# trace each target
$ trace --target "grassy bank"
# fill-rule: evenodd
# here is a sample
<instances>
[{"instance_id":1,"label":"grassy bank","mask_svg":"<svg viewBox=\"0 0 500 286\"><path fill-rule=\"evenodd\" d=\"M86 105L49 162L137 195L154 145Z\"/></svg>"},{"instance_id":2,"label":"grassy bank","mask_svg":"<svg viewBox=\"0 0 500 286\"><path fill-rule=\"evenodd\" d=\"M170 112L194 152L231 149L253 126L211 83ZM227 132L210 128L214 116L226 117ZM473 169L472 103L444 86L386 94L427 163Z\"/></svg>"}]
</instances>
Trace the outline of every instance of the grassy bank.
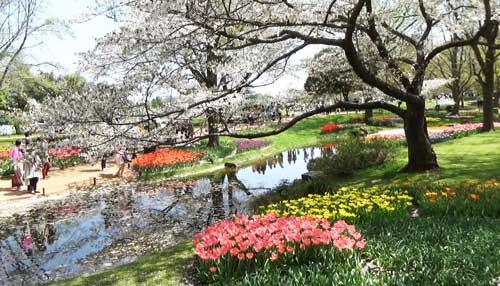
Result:
<instances>
[{"instance_id":1,"label":"grassy bank","mask_svg":"<svg viewBox=\"0 0 500 286\"><path fill-rule=\"evenodd\" d=\"M320 128L329 123L345 123L353 114L348 115L322 115L309 118L300 122L285 132L277 135L263 138L261 140L271 141L272 144L261 149L250 150L227 157L223 159L216 160L213 164L209 163L202 164L176 170L174 174L180 177L188 175L201 175L222 169L225 162L235 163L239 166L245 166L262 160L280 152L297 148L313 146L320 144L328 140L331 136L320 135ZM253 128L252 132L261 131L269 131L278 126L269 126L262 128ZM165 175L159 174L153 177L160 178L173 175L172 173L166 173ZM222 142L232 142L237 140L226 138L222 138ZM370 126L370 129L374 130L376 129Z\"/></svg>"},{"instance_id":2,"label":"grassy bank","mask_svg":"<svg viewBox=\"0 0 500 286\"><path fill-rule=\"evenodd\" d=\"M353 272L350 265L325 261L321 265L311 264L292 267L286 272L273 275L252 275L237 283L243 285L303 285L315 280L315 285L331 285L340 281L348 285L496 285L494 279L500 278L500 263L498 259L500 255L500 218L465 217L467 216L452 217L442 216L384 222L378 224L358 225L369 245L366 250L366 255L373 258L370 272L380 274L369 278L361 272ZM369 185L390 183L397 179L402 180L425 181L455 183L473 179L484 180L500 177L500 131L472 136L434 145L442 171L422 174L402 174L397 171L406 163L406 152L404 148L400 149L393 160L385 165L356 173L354 177L335 181L342 185ZM52 285L181 285L188 257L193 255L193 246L189 241L153 255L145 257L135 263L102 273L51 284ZM273 140L275 149L266 152L276 152L283 148L293 148L300 144L314 144L317 139L317 130L323 124L329 122L329 118L321 117L303 123L286 133L276 136ZM236 157L242 160L263 152L258 150Z\"/></svg>"}]
</instances>

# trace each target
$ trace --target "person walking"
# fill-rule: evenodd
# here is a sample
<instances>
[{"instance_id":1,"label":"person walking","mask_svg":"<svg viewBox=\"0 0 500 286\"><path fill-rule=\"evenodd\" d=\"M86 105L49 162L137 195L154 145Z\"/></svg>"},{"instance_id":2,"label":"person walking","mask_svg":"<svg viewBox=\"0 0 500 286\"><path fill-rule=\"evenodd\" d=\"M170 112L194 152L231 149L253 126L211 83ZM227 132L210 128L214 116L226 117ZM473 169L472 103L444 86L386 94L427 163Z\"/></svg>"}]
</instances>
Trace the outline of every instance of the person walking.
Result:
<instances>
[{"instance_id":1,"label":"person walking","mask_svg":"<svg viewBox=\"0 0 500 286\"><path fill-rule=\"evenodd\" d=\"M115 155L115 161L118 167L118 170L116 174L114 175L117 177L122 177L125 167L125 165L127 162L128 161L126 153L122 148L119 148Z\"/></svg>"},{"instance_id":2,"label":"person walking","mask_svg":"<svg viewBox=\"0 0 500 286\"><path fill-rule=\"evenodd\" d=\"M24 173L23 158L23 153L21 148L21 144L22 144L21 140L16 140L15 145L11 151L9 155L12 161L14 171L14 175L12 179L12 187L16 187L17 191L21 191L21 186L23 186L24 185L23 180Z\"/></svg>"},{"instance_id":3,"label":"person walking","mask_svg":"<svg viewBox=\"0 0 500 286\"><path fill-rule=\"evenodd\" d=\"M103 154L101 158L101 171L103 171L103 172L107 170L107 160L106 156L108 155L104 154Z\"/></svg>"},{"instance_id":4,"label":"person walking","mask_svg":"<svg viewBox=\"0 0 500 286\"><path fill-rule=\"evenodd\" d=\"M48 146L47 142L43 141L42 146L42 155L41 162L45 162L43 163L42 172L42 179L44 179L48 178L48 173L50 169L52 166L50 161L49 148L49 144ZM50 138L49 141L50 143Z\"/></svg>"},{"instance_id":5,"label":"person walking","mask_svg":"<svg viewBox=\"0 0 500 286\"><path fill-rule=\"evenodd\" d=\"M24 133L25 137L25 147L28 148L28 147L31 143L31 132L29 131L27 131Z\"/></svg>"},{"instance_id":6,"label":"person walking","mask_svg":"<svg viewBox=\"0 0 500 286\"><path fill-rule=\"evenodd\" d=\"M32 148L28 151L27 150L26 163L27 168L26 171L26 178L29 180L28 191L32 194L38 193L37 189L37 185L39 180L41 169L41 160L39 156L36 151Z\"/></svg>"},{"instance_id":7,"label":"person walking","mask_svg":"<svg viewBox=\"0 0 500 286\"><path fill-rule=\"evenodd\" d=\"M55 127L51 125L48 128L48 134L49 142L53 142L55 139Z\"/></svg>"}]
</instances>

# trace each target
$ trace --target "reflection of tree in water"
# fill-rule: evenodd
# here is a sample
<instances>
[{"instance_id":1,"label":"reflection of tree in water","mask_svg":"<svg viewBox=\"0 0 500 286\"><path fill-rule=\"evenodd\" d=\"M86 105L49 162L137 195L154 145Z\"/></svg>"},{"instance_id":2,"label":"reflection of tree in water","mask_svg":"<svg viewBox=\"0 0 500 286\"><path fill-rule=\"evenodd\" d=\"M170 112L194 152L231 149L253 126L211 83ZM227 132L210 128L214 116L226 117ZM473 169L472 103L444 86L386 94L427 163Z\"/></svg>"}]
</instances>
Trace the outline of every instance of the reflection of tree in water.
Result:
<instances>
[{"instance_id":1,"label":"reflection of tree in water","mask_svg":"<svg viewBox=\"0 0 500 286\"><path fill-rule=\"evenodd\" d=\"M320 149L321 153L321 157L324 158L332 158L336 153L336 149L332 146L328 146L330 147L323 147Z\"/></svg>"},{"instance_id":2,"label":"reflection of tree in water","mask_svg":"<svg viewBox=\"0 0 500 286\"><path fill-rule=\"evenodd\" d=\"M296 154L301 152L298 150L290 150L292 151L287 151L287 159L289 164L291 165L296 163L297 159L297 155L299 154Z\"/></svg>"},{"instance_id":3,"label":"reflection of tree in water","mask_svg":"<svg viewBox=\"0 0 500 286\"><path fill-rule=\"evenodd\" d=\"M210 197L212 204L211 211L207 223L207 225L216 221L220 220L225 219L225 214L223 194L223 185L225 174L218 174L213 176L211 182L211 186Z\"/></svg>"},{"instance_id":4,"label":"reflection of tree in water","mask_svg":"<svg viewBox=\"0 0 500 286\"><path fill-rule=\"evenodd\" d=\"M252 165L252 171L264 175L267 169L272 169L277 168L278 164L282 169L283 167L283 153L281 153L273 157ZM242 185L241 181L238 183Z\"/></svg>"},{"instance_id":5,"label":"reflection of tree in water","mask_svg":"<svg viewBox=\"0 0 500 286\"><path fill-rule=\"evenodd\" d=\"M39 265L36 258L42 255L46 255L47 248L55 242L56 238L56 229L54 223L55 218L53 213L50 211L36 210L28 215L22 216L18 222L21 225L17 227L18 230L9 237L0 241L0 262L2 268L0 272L0 281L9 284L10 278L12 274L21 272L27 274L31 272L43 279L44 275L38 270L43 270L43 265Z\"/></svg>"},{"instance_id":6,"label":"reflection of tree in water","mask_svg":"<svg viewBox=\"0 0 500 286\"><path fill-rule=\"evenodd\" d=\"M211 224L221 220L226 219L231 216L238 213L238 205L236 202L234 193L240 191L251 197L252 194L244 184L237 177L237 169L228 169L226 173L218 174L212 177L211 182L210 198L212 205L208 219L207 224ZM225 205L224 196L225 192L227 195L227 205Z\"/></svg>"},{"instance_id":7,"label":"reflection of tree in water","mask_svg":"<svg viewBox=\"0 0 500 286\"><path fill-rule=\"evenodd\" d=\"M109 195L104 197L105 207L101 213L104 219L105 228L108 228L113 225L124 223L125 219L132 217L133 213L133 205L132 192L129 190L118 190L113 192Z\"/></svg>"},{"instance_id":8,"label":"reflection of tree in water","mask_svg":"<svg viewBox=\"0 0 500 286\"><path fill-rule=\"evenodd\" d=\"M303 154L304 163L307 163L309 159L309 155L306 148L305 149L304 147L303 152L304 156ZM311 149L313 149L312 147Z\"/></svg>"}]
</instances>

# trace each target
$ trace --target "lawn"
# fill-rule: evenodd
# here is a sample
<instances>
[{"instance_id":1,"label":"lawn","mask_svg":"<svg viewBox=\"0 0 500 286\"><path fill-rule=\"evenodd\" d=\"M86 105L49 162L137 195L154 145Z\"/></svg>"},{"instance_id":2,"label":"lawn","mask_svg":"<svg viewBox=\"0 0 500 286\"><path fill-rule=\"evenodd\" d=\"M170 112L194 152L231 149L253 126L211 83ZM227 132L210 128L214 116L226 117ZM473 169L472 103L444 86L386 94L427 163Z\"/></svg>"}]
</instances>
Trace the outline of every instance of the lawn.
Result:
<instances>
[{"instance_id":1,"label":"lawn","mask_svg":"<svg viewBox=\"0 0 500 286\"><path fill-rule=\"evenodd\" d=\"M500 219L496 217L435 215L416 219L411 218L385 219L357 225L367 242L367 247L362 255L353 260L342 260L320 259L313 262L299 265L291 265L287 268L264 273L258 269L233 283L235 285L300 285L311 284L313 280L315 285L493 285L498 285L500 276ZM408 180L426 182L439 182L453 184L473 179L484 180L500 177L500 131L476 135L434 145L442 171L423 174L401 174L397 172L406 162L406 154L404 148L400 149L392 161L382 166L359 172L353 177L335 182L335 184L357 186L379 184L385 185L396 180ZM51 284L52 285L181 285L188 258L193 255L192 243L186 242L157 254L145 257L135 263L102 273ZM300 140L299 143L312 144L316 139L307 137L317 133L318 127L330 120L328 118L320 117L304 123L272 140L281 147L294 146L290 140Z\"/></svg>"}]
</instances>

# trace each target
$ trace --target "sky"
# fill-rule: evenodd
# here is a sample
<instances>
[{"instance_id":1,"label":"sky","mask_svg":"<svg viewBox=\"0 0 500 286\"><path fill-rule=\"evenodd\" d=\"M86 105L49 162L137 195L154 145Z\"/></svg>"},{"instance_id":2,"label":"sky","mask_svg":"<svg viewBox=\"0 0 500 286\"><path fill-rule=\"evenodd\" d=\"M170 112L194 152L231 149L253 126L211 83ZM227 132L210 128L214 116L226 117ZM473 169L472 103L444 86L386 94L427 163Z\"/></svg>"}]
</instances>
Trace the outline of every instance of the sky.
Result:
<instances>
[{"instance_id":1,"label":"sky","mask_svg":"<svg viewBox=\"0 0 500 286\"><path fill-rule=\"evenodd\" d=\"M26 51L26 56L33 62L51 62L59 65L63 68L57 73L70 73L77 72L79 59L78 54L92 49L96 43L96 39L117 28L117 25L111 20L103 16L96 17L89 21L82 22L83 15L90 12L89 7L95 2L92 0L45 0L45 4L43 8L41 16L45 18L56 18L68 23L69 31L60 35L49 34L40 39L35 40L37 44L41 42L41 44Z\"/></svg>"},{"instance_id":2,"label":"sky","mask_svg":"<svg viewBox=\"0 0 500 286\"><path fill-rule=\"evenodd\" d=\"M45 0L46 4L43 10L43 17L48 18L57 18L69 23L69 33L64 33L61 35L48 35L41 39L36 39L36 46L26 51L26 56L30 62L38 63L43 62L50 62L58 65L62 68L54 69L48 66L42 66L41 69L53 71L58 74L81 72L84 76L86 72L78 69L79 54L91 50L96 44L96 39L116 29L118 25L110 19L103 16L95 17L88 21L82 22L83 15L92 11L88 8L94 4L94 0ZM270 85L259 87L254 90L259 93L276 95L285 92L289 89L303 89L304 84L307 77L307 72L298 70L294 75L286 75ZM290 62L297 63L313 55L319 50L317 47L309 47L304 51L294 56Z\"/></svg>"}]
</instances>

